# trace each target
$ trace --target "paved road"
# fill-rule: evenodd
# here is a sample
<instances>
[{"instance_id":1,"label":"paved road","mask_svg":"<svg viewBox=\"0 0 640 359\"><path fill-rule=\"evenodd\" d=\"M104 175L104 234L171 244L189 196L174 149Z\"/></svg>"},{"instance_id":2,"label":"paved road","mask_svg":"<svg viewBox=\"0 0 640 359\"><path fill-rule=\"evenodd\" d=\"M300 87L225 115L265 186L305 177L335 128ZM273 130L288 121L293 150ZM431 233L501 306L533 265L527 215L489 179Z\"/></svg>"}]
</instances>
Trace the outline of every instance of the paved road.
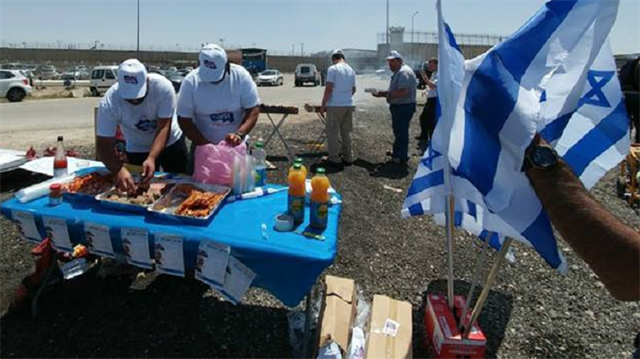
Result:
<instances>
[{"instance_id":1,"label":"paved road","mask_svg":"<svg viewBox=\"0 0 640 359\"><path fill-rule=\"evenodd\" d=\"M65 99L26 101L19 103L0 103L0 133L23 131L69 129L79 129L93 127L93 110L99 102L99 98L83 98L79 99ZM259 87L260 97L263 103L273 105L283 105L302 106L306 103L314 103L319 104L325 87L313 87L309 86L298 88L293 87L293 75L285 75L285 85L278 87ZM358 80L358 92L355 97L356 105L365 105L371 103L384 104L383 100L372 99L370 95L363 92L365 87L373 87L382 88L386 87L386 82L372 76L360 76Z\"/></svg>"},{"instance_id":2,"label":"paved road","mask_svg":"<svg viewBox=\"0 0 640 359\"><path fill-rule=\"evenodd\" d=\"M95 108L99 100L98 98L83 98L81 99L61 99L49 100L27 101L19 103L4 103L0 104L0 133L17 131L46 130L66 128L81 128L93 126L93 108Z\"/></svg>"}]
</instances>

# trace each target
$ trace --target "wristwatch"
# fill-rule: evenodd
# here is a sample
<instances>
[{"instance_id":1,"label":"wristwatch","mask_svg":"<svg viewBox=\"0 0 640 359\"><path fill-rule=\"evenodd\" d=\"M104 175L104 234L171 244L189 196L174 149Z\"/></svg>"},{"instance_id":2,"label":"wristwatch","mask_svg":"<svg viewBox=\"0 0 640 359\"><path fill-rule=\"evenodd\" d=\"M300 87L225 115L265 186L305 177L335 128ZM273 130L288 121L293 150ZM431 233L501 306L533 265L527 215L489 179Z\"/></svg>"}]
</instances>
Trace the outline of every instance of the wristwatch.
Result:
<instances>
[{"instance_id":1,"label":"wristwatch","mask_svg":"<svg viewBox=\"0 0 640 359\"><path fill-rule=\"evenodd\" d=\"M245 133L241 131L236 131L234 134L240 138L242 140L244 140L246 136L246 133Z\"/></svg>"},{"instance_id":2,"label":"wristwatch","mask_svg":"<svg viewBox=\"0 0 640 359\"><path fill-rule=\"evenodd\" d=\"M559 156L555 150L551 147L542 145L531 145L526 151L523 165L522 170L525 172L532 168L543 170L549 170L557 166L559 160Z\"/></svg>"}]
</instances>

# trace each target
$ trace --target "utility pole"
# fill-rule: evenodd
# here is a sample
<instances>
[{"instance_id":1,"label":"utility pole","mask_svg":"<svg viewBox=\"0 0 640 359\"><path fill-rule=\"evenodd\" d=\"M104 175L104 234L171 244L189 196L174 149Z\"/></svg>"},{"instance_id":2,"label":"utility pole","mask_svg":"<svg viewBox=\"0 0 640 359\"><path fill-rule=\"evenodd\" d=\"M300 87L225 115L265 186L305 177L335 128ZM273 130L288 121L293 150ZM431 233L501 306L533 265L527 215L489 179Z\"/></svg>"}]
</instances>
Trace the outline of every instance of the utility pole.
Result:
<instances>
[{"instance_id":1,"label":"utility pole","mask_svg":"<svg viewBox=\"0 0 640 359\"><path fill-rule=\"evenodd\" d=\"M137 0L137 44L136 51L137 55L136 55L139 60L140 56L140 0Z\"/></svg>"},{"instance_id":2,"label":"utility pole","mask_svg":"<svg viewBox=\"0 0 640 359\"><path fill-rule=\"evenodd\" d=\"M295 54L295 45L296 44L292 43L292 47L291 56L294 56Z\"/></svg>"},{"instance_id":3,"label":"utility pole","mask_svg":"<svg viewBox=\"0 0 640 359\"><path fill-rule=\"evenodd\" d=\"M304 55L304 43L300 43L301 47L301 55L299 56L303 57Z\"/></svg>"},{"instance_id":4,"label":"utility pole","mask_svg":"<svg viewBox=\"0 0 640 359\"><path fill-rule=\"evenodd\" d=\"M415 61L414 56L415 43L414 40L414 20L415 16L420 12L417 11L416 10L412 16L411 25L412 23L411 32L411 55L412 61Z\"/></svg>"},{"instance_id":5,"label":"utility pole","mask_svg":"<svg viewBox=\"0 0 640 359\"><path fill-rule=\"evenodd\" d=\"M386 0L386 43L388 48L386 49L389 51L391 51L390 44L390 38L389 19L389 0Z\"/></svg>"}]
</instances>

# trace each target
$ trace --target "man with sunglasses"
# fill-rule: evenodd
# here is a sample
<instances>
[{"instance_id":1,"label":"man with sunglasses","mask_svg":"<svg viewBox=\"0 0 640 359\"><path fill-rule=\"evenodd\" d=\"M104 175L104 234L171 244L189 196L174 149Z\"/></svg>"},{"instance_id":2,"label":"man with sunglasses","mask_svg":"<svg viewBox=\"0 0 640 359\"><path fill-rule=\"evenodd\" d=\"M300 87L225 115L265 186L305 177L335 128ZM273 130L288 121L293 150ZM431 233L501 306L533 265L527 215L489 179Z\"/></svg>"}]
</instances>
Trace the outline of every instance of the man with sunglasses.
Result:
<instances>
[{"instance_id":1,"label":"man with sunglasses","mask_svg":"<svg viewBox=\"0 0 640 359\"><path fill-rule=\"evenodd\" d=\"M187 151L183 134L174 115L176 102L175 91L170 81L162 76L154 73L148 74L144 65L136 59L130 59L123 62L118 69L118 82L111 87L100 102L97 121L97 150L101 160L114 175L116 184L120 189L130 192L137 188L132 176L114 151L115 138L118 125L120 125L126 141L126 152L129 163L143 167L143 181L148 181L160 166L165 172L178 173L186 173Z\"/></svg>"},{"instance_id":2,"label":"man with sunglasses","mask_svg":"<svg viewBox=\"0 0 640 359\"><path fill-rule=\"evenodd\" d=\"M241 66L229 63L225 50L214 44L206 44L202 49L199 55L199 67L187 75L183 81L178 96L177 113L180 126L192 143L192 148L210 143L217 144L224 140L234 146L239 145L247 134L252 130L258 120L260 100L258 96L257 87L248 71ZM194 154L192 150L190 161Z\"/></svg>"}]
</instances>

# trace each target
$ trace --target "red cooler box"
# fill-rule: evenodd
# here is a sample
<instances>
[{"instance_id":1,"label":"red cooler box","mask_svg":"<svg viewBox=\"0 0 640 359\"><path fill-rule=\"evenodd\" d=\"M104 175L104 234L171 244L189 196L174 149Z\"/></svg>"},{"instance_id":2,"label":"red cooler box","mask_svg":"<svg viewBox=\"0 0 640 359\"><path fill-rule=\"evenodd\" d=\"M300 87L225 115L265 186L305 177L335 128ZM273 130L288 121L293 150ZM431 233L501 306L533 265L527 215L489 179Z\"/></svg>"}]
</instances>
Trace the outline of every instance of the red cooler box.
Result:
<instances>
[{"instance_id":1,"label":"red cooler box","mask_svg":"<svg viewBox=\"0 0 640 359\"><path fill-rule=\"evenodd\" d=\"M468 338L463 340L460 333L457 328L457 324L454 315L450 310L445 296L437 295L428 295L427 300L424 320L427 334L426 341L433 358L464 358L475 359L484 357L486 346L486 338L476 321L472 327L471 333ZM454 305L457 315L461 316L466 301L464 297L460 296L455 296L454 301ZM467 314L467 321L471 315L471 308Z\"/></svg>"}]
</instances>

